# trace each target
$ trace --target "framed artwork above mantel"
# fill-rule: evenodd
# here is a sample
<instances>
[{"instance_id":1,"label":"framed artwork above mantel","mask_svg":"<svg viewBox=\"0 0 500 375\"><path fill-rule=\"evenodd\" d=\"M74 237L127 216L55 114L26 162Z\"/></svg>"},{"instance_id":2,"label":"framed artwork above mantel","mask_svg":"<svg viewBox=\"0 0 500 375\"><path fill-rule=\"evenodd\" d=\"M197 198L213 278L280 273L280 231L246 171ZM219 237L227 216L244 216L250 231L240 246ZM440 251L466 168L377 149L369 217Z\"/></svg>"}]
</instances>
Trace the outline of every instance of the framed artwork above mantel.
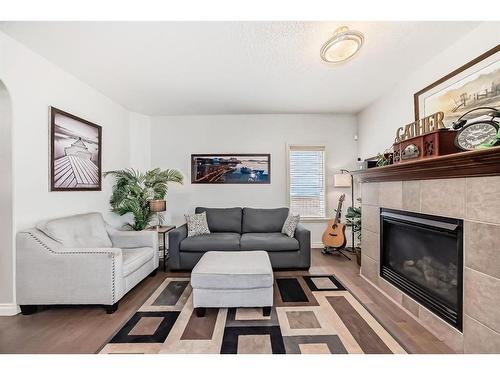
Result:
<instances>
[{"instance_id":1,"label":"framed artwork above mantel","mask_svg":"<svg viewBox=\"0 0 500 375\"><path fill-rule=\"evenodd\" d=\"M451 127L452 123L469 110L479 107L494 107L500 109L500 44L489 50L414 94L414 108L416 121L433 113L438 112L444 112L444 124L447 128Z\"/></svg>"},{"instance_id":2,"label":"framed artwork above mantel","mask_svg":"<svg viewBox=\"0 0 500 375\"><path fill-rule=\"evenodd\" d=\"M101 126L51 106L50 109L50 191L101 191L101 175L102 131Z\"/></svg>"}]
</instances>

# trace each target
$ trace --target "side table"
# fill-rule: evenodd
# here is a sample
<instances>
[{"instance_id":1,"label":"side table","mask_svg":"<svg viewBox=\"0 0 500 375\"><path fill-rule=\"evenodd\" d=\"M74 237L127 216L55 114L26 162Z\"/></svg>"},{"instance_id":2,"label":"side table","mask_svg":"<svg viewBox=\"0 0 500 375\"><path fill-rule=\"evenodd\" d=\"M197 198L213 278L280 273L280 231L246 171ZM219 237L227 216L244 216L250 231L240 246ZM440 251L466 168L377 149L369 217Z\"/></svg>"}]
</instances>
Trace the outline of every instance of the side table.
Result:
<instances>
[{"instance_id":1,"label":"side table","mask_svg":"<svg viewBox=\"0 0 500 375\"><path fill-rule=\"evenodd\" d=\"M167 255L168 253L166 245L166 237L167 233L176 228L176 226L156 226L145 229L151 231L155 231L162 236L162 242L160 242L159 246L159 250L163 252L163 268L165 272L166 270Z\"/></svg>"}]
</instances>

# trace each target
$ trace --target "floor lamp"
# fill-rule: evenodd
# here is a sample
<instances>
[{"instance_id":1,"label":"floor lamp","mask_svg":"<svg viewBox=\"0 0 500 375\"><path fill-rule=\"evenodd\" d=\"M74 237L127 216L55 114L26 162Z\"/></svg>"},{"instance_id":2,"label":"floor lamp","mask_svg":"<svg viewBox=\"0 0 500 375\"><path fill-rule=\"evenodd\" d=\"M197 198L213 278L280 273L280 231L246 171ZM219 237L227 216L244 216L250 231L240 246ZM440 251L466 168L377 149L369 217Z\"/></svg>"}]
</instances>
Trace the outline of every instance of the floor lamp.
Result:
<instances>
[{"instance_id":1,"label":"floor lamp","mask_svg":"<svg viewBox=\"0 0 500 375\"><path fill-rule=\"evenodd\" d=\"M354 183L353 176L350 171L345 169L341 169L339 174L334 174L334 187L339 188L346 188L351 187L351 207L354 207ZM354 229L355 228L351 227L352 242L352 246L350 250L348 250L355 254L354 232Z\"/></svg>"}]
</instances>

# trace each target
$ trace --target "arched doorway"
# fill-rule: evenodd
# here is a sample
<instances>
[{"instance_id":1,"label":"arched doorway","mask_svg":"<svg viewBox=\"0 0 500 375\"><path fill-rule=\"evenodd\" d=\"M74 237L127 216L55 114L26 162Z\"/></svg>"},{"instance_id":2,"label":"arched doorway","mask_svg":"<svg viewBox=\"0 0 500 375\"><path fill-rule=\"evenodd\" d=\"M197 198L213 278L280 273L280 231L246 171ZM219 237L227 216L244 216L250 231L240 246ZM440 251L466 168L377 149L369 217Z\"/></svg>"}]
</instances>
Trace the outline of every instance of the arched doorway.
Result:
<instances>
[{"instance_id":1,"label":"arched doorway","mask_svg":"<svg viewBox=\"0 0 500 375\"><path fill-rule=\"evenodd\" d=\"M12 153L12 109L10 96L4 83L0 79L0 306L4 307L0 313L8 314L9 308L8 306L14 304L14 277L13 224L13 188Z\"/></svg>"}]
</instances>

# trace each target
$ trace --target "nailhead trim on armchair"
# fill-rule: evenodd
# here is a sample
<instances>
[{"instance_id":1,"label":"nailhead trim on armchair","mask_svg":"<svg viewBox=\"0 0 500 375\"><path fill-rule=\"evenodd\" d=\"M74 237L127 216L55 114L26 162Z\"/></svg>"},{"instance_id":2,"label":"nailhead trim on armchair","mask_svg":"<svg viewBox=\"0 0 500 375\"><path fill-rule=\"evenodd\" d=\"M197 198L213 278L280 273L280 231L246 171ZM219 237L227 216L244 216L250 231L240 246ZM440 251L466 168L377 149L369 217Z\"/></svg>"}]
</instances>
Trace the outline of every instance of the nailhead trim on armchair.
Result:
<instances>
[{"instance_id":1,"label":"nailhead trim on armchair","mask_svg":"<svg viewBox=\"0 0 500 375\"><path fill-rule=\"evenodd\" d=\"M88 251L80 251L63 253L54 251L40 239L30 232L27 232L30 236L44 248L50 252L57 255L61 255L82 254L100 254L111 255L112 259L112 302L115 303L115 253L108 251L96 251L92 252Z\"/></svg>"}]
</instances>

